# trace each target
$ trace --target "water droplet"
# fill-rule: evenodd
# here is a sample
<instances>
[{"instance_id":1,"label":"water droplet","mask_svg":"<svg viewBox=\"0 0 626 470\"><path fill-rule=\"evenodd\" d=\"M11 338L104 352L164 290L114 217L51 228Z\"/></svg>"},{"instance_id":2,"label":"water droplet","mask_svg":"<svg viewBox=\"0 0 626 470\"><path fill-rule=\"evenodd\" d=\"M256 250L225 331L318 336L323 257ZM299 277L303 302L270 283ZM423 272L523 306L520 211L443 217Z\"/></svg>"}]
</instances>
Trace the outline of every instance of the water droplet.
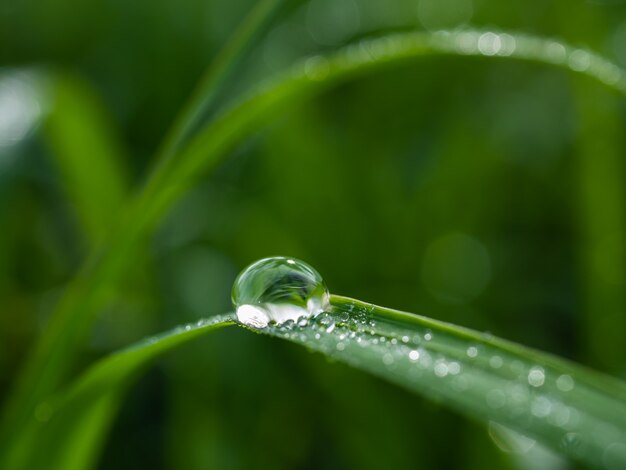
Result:
<instances>
[{"instance_id":1,"label":"water droplet","mask_svg":"<svg viewBox=\"0 0 626 470\"><path fill-rule=\"evenodd\" d=\"M260 260L254 263L241 272L234 283L232 294L232 300L236 310L237 319L247 326L258 329L264 328L271 322L282 325L290 321L291 325L301 319L307 319L318 315L328 308L329 302L329 294L324 282L319 273L306 263L292 258L274 257Z\"/></svg>"},{"instance_id":2,"label":"water droplet","mask_svg":"<svg viewBox=\"0 0 626 470\"><path fill-rule=\"evenodd\" d=\"M552 402L547 397L543 396L539 396L534 399L531 404L531 413L535 416L539 418L543 418L549 415L552 409Z\"/></svg>"},{"instance_id":3,"label":"water droplet","mask_svg":"<svg viewBox=\"0 0 626 470\"><path fill-rule=\"evenodd\" d=\"M492 368L497 369L503 366L503 361L501 357L497 355L495 355L490 358L489 363Z\"/></svg>"},{"instance_id":4,"label":"water droplet","mask_svg":"<svg viewBox=\"0 0 626 470\"><path fill-rule=\"evenodd\" d=\"M558 377L556 381L556 385L558 389L564 392L567 392L573 390L574 386L574 379L569 375L564 374Z\"/></svg>"},{"instance_id":5,"label":"water droplet","mask_svg":"<svg viewBox=\"0 0 626 470\"><path fill-rule=\"evenodd\" d=\"M564 62L567 56L567 51L565 47L561 44L557 42L553 41L546 46L545 54L547 59L555 63L560 63Z\"/></svg>"},{"instance_id":6,"label":"water droplet","mask_svg":"<svg viewBox=\"0 0 626 470\"><path fill-rule=\"evenodd\" d=\"M487 56L492 56L498 54L502 47L502 42L500 36L492 32L486 32L479 37L478 44L478 48L480 53Z\"/></svg>"},{"instance_id":7,"label":"water droplet","mask_svg":"<svg viewBox=\"0 0 626 470\"><path fill-rule=\"evenodd\" d=\"M411 350L408 355L410 360L412 361L416 361L418 360L420 355L418 350Z\"/></svg>"},{"instance_id":8,"label":"water droplet","mask_svg":"<svg viewBox=\"0 0 626 470\"><path fill-rule=\"evenodd\" d=\"M446 362L442 360L439 360L435 363L434 370L435 375L442 378L448 375L449 371L448 364L446 364Z\"/></svg>"},{"instance_id":9,"label":"water droplet","mask_svg":"<svg viewBox=\"0 0 626 470\"><path fill-rule=\"evenodd\" d=\"M568 62L569 65L572 70L580 72L587 70L591 64L591 55L586 51L579 49L574 51L573 51L569 57Z\"/></svg>"},{"instance_id":10,"label":"water droplet","mask_svg":"<svg viewBox=\"0 0 626 470\"><path fill-rule=\"evenodd\" d=\"M474 346L469 346L467 350L467 356L473 358L475 358L478 354L478 349Z\"/></svg>"},{"instance_id":11,"label":"water droplet","mask_svg":"<svg viewBox=\"0 0 626 470\"><path fill-rule=\"evenodd\" d=\"M545 373L542 367L536 366L531 368L528 374L528 382L531 386L538 387L542 386L545 381Z\"/></svg>"},{"instance_id":12,"label":"water droplet","mask_svg":"<svg viewBox=\"0 0 626 470\"><path fill-rule=\"evenodd\" d=\"M555 402L552 407L552 410L549 419L550 423L560 427L564 427L570 420L570 408L562 403L560 402Z\"/></svg>"},{"instance_id":13,"label":"water droplet","mask_svg":"<svg viewBox=\"0 0 626 470\"><path fill-rule=\"evenodd\" d=\"M459 363L455 361L448 363L448 370L449 374L454 375L456 375L460 373L461 371L461 367Z\"/></svg>"}]
</instances>

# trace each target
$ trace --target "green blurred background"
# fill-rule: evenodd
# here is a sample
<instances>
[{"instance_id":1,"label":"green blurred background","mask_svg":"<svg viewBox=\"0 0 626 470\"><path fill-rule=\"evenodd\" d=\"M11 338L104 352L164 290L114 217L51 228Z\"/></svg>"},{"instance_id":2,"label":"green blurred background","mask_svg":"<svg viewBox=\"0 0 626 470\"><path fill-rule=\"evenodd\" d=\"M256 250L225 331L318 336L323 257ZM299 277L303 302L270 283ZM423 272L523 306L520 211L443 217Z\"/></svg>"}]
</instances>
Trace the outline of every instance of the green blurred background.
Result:
<instances>
[{"instance_id":1,"label":"green blurred background","mask_svg":"<svg viewBox=\"0 0 626 470\"><path fill-rule=\"evenodd\" d=\"M288 254L305 260L320 270L332 292L461 324L564 356L618 376L626 377L626 202L624 188L626 101L595 82L544 65L463 57L430 57L346 83L311 101L278 115L179 202L151 242L136 257L136 266L115 302L99 316L77 372L90 361L152 333L230 309L230 288L238 271L260 257ZM93 245L112 223L125 197L142 184L163 136L205 68L255 2L215 0L152 1L0 0L0 398L4 398L21 364L63 290ZM481 426L402 390L282 342L233 329L218 332L168 356L134 387L103 451L101 468L534 468L572 468L570 464L535 446L515 453ZM345 43L390 32L470 26L545 35L590 48L626 67L626 1L366 0L290 1L223 91L220 104L309 54L333 50Z\"/></svg>"}]
</instances>

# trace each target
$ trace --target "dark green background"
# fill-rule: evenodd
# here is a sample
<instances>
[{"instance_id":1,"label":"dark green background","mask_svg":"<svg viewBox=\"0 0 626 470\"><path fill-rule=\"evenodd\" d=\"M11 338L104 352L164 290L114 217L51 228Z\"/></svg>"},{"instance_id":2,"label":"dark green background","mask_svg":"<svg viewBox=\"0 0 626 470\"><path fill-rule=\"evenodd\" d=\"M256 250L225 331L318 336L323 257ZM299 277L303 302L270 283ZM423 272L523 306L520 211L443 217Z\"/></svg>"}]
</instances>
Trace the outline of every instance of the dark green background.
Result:
<instances>
[{"instance_id":1,"label":"dark green background","mask_svg":"<svg viewBox=\"0 0 626 470\"><path fill-rule=\"evenodd\" d=\"M626 375L626 295L624 163L626 100L589 79L544 65L464 57L430 57L346 83L311 101L278 115L186 196L161 226L151 245L137 255L137 266L117 300L100 315L83 358L87 362L151 333L230 309L230 287L239 269L261 257L286 254L306 260L321 272L332 292L461 324L564 356L622 377ZM72 278L89 248L89 232L77 212L78 197L93 198L116 182L102 180L102 187L82 196L63 172L52 118L77 120L75 143L87 161L102 148L89 134L89 113L96 113L117 156L120 180L139 186L166 131L204 69L249 10L253 2L181 0L138 1L0 0L0 127L14 115L4 100L22 78L62 76L79 97L77 105L47 109L24 139L0 146L0 396L5 396L15 374L67 282ZM567 464L536 451L521 455L500 452L484 428L397 388L278 341L234 330L219 332L167 357L134 388L103 452L102 468L567 468ZM223 91L220 104L306 55L332 50L345 43L394 31L463 26L540 34L584 46L626 66L626 2L442 0L315 0L288 4Z\"/></svg>"}]
</instances>

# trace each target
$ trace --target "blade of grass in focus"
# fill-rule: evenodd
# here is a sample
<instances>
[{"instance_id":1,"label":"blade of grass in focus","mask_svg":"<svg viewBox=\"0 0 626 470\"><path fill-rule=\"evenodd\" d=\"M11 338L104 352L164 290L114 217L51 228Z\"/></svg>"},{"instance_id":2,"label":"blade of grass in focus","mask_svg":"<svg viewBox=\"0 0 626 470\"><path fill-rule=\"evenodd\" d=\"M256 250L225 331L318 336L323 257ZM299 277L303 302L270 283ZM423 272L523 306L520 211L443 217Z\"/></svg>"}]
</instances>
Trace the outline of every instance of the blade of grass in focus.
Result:
<instances>
[{"instance_id":1,"label":"blade of grass in focus","mask_svg":"<svg viewBox=\"0 0 626 470\"><path fill-rule=\"evenodd\" d=\"M626 385L618 380L542 352L455 325L338 296L331 296L331 310L312 319L307 324L272 326L257 331L294 342L332 358L397 384L497 429L511 430L590 466L612 470L623 468L626 463ZM64 394L43 403L38 409L27 439L18 445L8 468L36 468L44 462L47 468L89 468L112 420L129 381L156 357L214 329L233 324L233 314L179 327L162 335L145 340L94 365ZM82 439L82 450L74 452L77 439Z\"/></svg>"},{"instance_id":2,"label":"blade of grass in focus","mask_svg":"<svg viewBox=\"0 0 626 470\"><path fill-rule=\"evenodd\" d=\"M141 371L163 354L210 332L233 324L235 316L226 314L178 327L156 336L148 338L99 361L90 367L66 392L56 395L39 405L26 430L7 453L0 457L1 468L20 469L40 468L64 470L93 468L107 432L113 421L128 387Z\"/></svg>"},{"instance_id":3,"label":"blade of grass in focus","mask_svg":"<svg viewBox=\"0 0 626 470\"><path fill-rule=\"evenodd\" d=\"M7 436L16 433L38 404L55 390L66 371L94 316L115 289L120 276L133 264L134 247L146 240L173 205L201 176L216 166L232 147L263 126L268 119L302 100L313 96L340 82L407 61L434 55L474 56L532 61L565 68L588 75L622 94L626 95L626 79L623 71L605 59L586 51L570 47L553 40L526 36L475 31L431 33L407 33L361 42L343 49L329 57L313 57L306 60L278 79L264 85L234 105L204 127L175 158L165 159L155 169L146 185L120 217L106 247L92 256L60 302L54 315L8 405L9 415L5 417L0 435Z\"/></svg>"},{"instance_id":4,"label":"blade of grass in focus","mask_svg":"<svg viewBox=\"0 0 626 470\"><path fill-rule=\"evenodd\" d=\"M496 427L505 427L592 467L616 470L626 467L626 383L545 353L462 327L333 295L331 312L324 314L307 326L273 327L262 331L292 341L424 395L444 406Z\"/></svg>"}]
</instances>

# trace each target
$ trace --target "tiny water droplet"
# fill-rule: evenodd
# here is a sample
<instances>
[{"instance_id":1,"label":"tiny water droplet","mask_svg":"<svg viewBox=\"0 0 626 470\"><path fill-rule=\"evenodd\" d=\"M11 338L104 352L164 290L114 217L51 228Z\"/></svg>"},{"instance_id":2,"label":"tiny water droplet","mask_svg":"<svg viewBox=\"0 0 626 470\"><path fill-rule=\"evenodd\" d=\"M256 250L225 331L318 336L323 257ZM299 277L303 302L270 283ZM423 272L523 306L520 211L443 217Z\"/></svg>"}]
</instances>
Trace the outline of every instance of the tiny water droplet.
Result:
<instances>
[{"instance_id":1,"label":"tiny water droplet","mask_svg":"<svg viewBox=\"0 0 626 470\"><path fill-rule=\"evenodd\" d=\"M556 385L558 389L564 392L567 392L573 390L575 384L574 383L574 379L569 375L566 374L559 376L556 381Z\"/></svg>"},{"instance_id":2,"label":"tiny water droplet","mask_svg":"<svg viewBox=\"0 0 626 470\"><path fill-rule=\"evenodd\" d=\"M394 360L393 355L389 354L391 353L385 353L382 359L384 364L386 365L390 365L393 364Z\"/></svg>"},{"instance_id":3,"label":"tiny water droplet","mask_svg":"<svg viewBox=\"0 0 626 470\"><path fill-rule=\"evenodd\" d=\"M235 281L232 293L232 300L236 310L237 319L245 325L257 329L265 328L271 321L281 325L291 322L290 326L302 319L312 318L318 315L328 308L329 302L329 294L323 279L317 271L307 264L294 258L278 257L261 259L249 266L241 272Z\"/></svg>"},{"instance_id":4,"label":"tiny water droplet","mask_svg":"<svg viewBox=\"0 0 626 470\"><path fill-rule=\"evenodd\" d=\"M442 378L447 376L449 372L448 364L443 360L437 360L434 367L434 371L435 375Z\"/></svg>"},{"instance_id":5,"label":"tiny water droplet","mask_svg":"<svg viewBox=\"0 0 626 470\"><path fill-rule=\"evenodd\" d=\"M503 361L501 357L497 355L495 355L490 358L489 363L492 368L497 369L503 366Z\"/></svg>"},{"instance_id":6,"label":"tiny water droplet","mask_svg":"<svg viewBox=\"0 0 626 470\"><path fill-rule=\"evenodd\" d=\"M461 371L461 367L459 363L455 361L448 363L448 372L452 375L458 375Z\"/></svg>"},{"instance_id":7,"label":"tiny water droplet","mask_svg":"<svg viewBox=\"0 0 626 470\"><path fill-rule=\"evenodd\" d=\"M535 416L539 418L543 418L549 415L553 407L552 403L548 397L542 396L537 396L531 403L531 413Z\"/></svg>"},{"instance_id":8,"label":"tiny water droplet","mask_svg":"<svg viewBox=\"0 0 626 470\"><path fill-rule=\"evenodd\" d=\"M545 380L545 373L542 367L538 366L533 366L530 370L528 374L528 382L531 386L536 387L540 387L544 384Z\"/></svg>"}]
</instances>

